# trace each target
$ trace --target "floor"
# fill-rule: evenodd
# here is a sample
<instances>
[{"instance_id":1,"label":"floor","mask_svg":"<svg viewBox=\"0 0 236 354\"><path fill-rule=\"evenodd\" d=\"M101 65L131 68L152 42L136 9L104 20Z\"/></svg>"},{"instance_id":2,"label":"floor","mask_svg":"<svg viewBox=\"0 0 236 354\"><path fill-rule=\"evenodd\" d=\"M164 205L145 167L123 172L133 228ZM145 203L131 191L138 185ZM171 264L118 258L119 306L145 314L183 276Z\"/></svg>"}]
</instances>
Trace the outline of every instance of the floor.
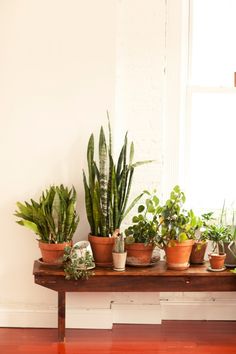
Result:
<instances>
[{"instance_id":1,"label":"floor","mask_svg":"<svg viewBox=\"0 0 236 354\"><path fill-rule=\"evenodd\" d=\"M114 325L113 330L67 330L65 343L57 343L57 331L54 329L24 329L0 328L0 354L32 354L36 353L51 354L139 354L230 354L236 354L236 322L210 321L163 321L162 325Z\"/></svg>"}]
</instances>

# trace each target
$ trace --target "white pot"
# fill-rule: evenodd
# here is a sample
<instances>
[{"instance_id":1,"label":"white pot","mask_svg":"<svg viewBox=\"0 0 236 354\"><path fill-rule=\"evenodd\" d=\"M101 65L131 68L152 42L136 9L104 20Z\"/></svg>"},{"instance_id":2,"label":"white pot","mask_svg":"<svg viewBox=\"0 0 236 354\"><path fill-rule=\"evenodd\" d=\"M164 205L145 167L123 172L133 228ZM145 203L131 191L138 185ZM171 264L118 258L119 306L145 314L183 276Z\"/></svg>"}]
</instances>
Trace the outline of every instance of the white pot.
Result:
<instances>
[{"instance_id":1,"label":"white pot","mask_svg":"<svg viewBox=\"0 0 236 354\"><path fill-rule=\"evenodd\" d=\"M113 269L116 271L123 271L125 270L125 266L126 262L127 252L121 253L117 253L113 252L112 254L113 260Z\"/></svg>"}]
</instances>

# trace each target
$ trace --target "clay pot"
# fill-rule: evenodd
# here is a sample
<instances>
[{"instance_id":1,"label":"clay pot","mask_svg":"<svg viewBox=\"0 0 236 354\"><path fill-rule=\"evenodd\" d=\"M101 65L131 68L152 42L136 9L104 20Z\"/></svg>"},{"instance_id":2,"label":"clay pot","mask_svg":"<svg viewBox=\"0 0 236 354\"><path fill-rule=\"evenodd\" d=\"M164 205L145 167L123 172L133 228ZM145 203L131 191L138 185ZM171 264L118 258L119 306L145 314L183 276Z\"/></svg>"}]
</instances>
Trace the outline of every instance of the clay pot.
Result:
<instances>
[{"instance_id":1,"label":"clay pot","mask_svg":"<svg viewBox=\"0 0 236 354\"><path fill-rule=\"evenodd\" d=\"M63 263L63 259L64 251L65 247L73 245L72 244L72 242L67 242L55 244L44 243L44 242L39 241L39 247L41 251L42 257L43 262L48 264L55 265L60 265Z\"/></svg>"},{"instance_id":2,"label":"clay pot","mask_svg":"<svg viewBox=\"0 0 236 354\"><path fill-rule=\"evenodd\" d=\"M224 268L224 263L226 256L226 254L225 253L221 254L211 253L208 255L209 259L210 265L212 269L220 269Z\"/></svg>"},{"instance_id":3,"label":"clay pot","mask_svg":"<svg viewBox=\"0 0 236 354\"><path fill-rule=\"evenodd\" d=\"M113 264L112 253L113 248L114 244L114 238L110 237L106 237L89 235L88 238L89 242L90 242L96 266L107 267L112 267Z\"/></svg>"},{"instance_id":4,"label":"clay pot","mask_svg":"<svg viewBox=\"0 0 236 354\"><path fill-rule=\"evenodd\" d=\"M199 241L195 241L195 242L193 245L190 257L190 263L193 264L203 264L204 262L204 258L208 242Z\"/></svg>"},{"instance_id":5,"label":"clay pot","mask_svg":"<svg viewBox=\"0 0 236 354\"><path fill-rule=\"evenodd\" d=\"M112 253L113 261L113 270L118 271L124 271L125 269L126 260L127 256L127 252L122 253L118 253L114 252Z\"/></svg>"},{"instance_id":6,"label":"clay pot","mask_svg":"<svg viewBox=\"0 0 236 354\"><path fill-rule=\"evenodd\" d=\"M127 259L126 263L127 265L138 266L146 266L150 265L153 251L155 246L151 245L146 245L143 243L132 243L134 244L130 244L126 245L127 255Z\"/></svg>"},{"instance_id":7,"label":"clay pot","mask_svg":"<svg viewBox=\"0 0 236 354\"><path fill-rule=\"evenodd\" d=\"M192 240L188 240L181 242L175 241L171 241L167 247L165 247L166 258L167 266L168 269L177 270L184 270L188 268L189 268L189 261L192 248L194 241Z\"/></svg>"}]
</instances>

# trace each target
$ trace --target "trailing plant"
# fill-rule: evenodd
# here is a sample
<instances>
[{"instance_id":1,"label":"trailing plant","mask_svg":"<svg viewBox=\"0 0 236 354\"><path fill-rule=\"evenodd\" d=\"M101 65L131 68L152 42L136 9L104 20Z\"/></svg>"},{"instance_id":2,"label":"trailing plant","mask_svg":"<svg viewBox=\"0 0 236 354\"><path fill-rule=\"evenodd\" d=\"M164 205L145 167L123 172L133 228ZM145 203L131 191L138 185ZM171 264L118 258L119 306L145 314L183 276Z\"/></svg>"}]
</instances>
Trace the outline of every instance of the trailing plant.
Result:
<instances>
[{"instance_id":1,"label":"trailing plant","mask_svg":"<svg viewBox=\"0 0 236 354\"><path fill-rule=\"evenodd\" d=\"M151 194L149 191L144 191L144 194L148 195L148 197L145 201L145 204L138 205L138 214L133 217L132 221L133 225L129 226L125 231L126 237L126 243L129 244L135 243L154 244L158 244L158 234L161 223L159 216L163 208L160 205L159 199L155 193Z\"/></svg>"},{"instance_id":2,"label":"trailing plant","mask_svg":"<svg viewBox=\"0 0 236 354\"><path fill-rule=\"evenodd\" d=\"M112 147L112 136L109 118L108 115L108 132L109 130L108 146L103 127L100 128L98 151L98 164L95 160L94 155L95 146L94 145L94 135L91 134L88 144L87 151L88 177L83 170L83 178L85 193L85 198L87 218L90 225L90 231L93 236L107 236L112 235L115 229L119 229L122 221L137 202L141 198L142 194L136 197L132 203L127 207L129 197L135 168L150 161L133 162L134 154L134 146L133 141L128 149L128 143L127 132L125 135L124 142L121 149L117 163L114 162Z\"/></svg>"},{"instance_id":3,"label":"trailing plant","mask_svg":"<svg viewBox=\"0 0 236 354\"><path fill-rule=\"evenodd\" d=\"M162 249L168 245L175 245L175 241L182 242L189 239L193 239L195 236L195 232L199 224L199 220L192 210L185 210L183 206L186 200L185 194L181 190L179 186L175 186L171 192L169 198L164 205L162 209L160 217L161 221L161 230L159 240L159 245Z\"/></svg>"},{"instance_id":4,"label":"trailing plant","mask_svg":"<svg viewBox=\"0 0 236 354\"><path fill-rule=\"evenodd\" d=\"M125 251L125 239L123 234L122 233L115 237L115 239L113 251L115 253L124 253Z\"/></svg>"},{"instance_id":5,"label":"trailing plant","mask_svg":"<svg viewBox=\"0 0 236 354\"><path fill-rule=\"evenodd\" d=\"M90 268L94 268L94 260L90 252L86 250L82 251L79 246L76 246L72 247L68 246L69 247L65 247L63 259L65 278L68 280L73 279L77 280L81 278L84 279L88 279L94 274L92 270L90 270ZM79 250L79 254L78 256L78 252Z\"/></svg>"},{"instance_id":6,"label":"trailing plant","mask_svg":"<svg viewBox=\"0 0 236 354\"><path fill-rule=\"evenodd\" d=\"M70 190L62 185L58 186L51 186L42 193L38 202L32 199L28 202L20 203L22 202L17 202L18 209L14 215L21 219L17 221L18 224L26 227L39 236L39 240L46 243L57 243L70 242L75 232L79 222L79 217L76 212L76 192L73 186Z\"/></svg>"}]
</instances>

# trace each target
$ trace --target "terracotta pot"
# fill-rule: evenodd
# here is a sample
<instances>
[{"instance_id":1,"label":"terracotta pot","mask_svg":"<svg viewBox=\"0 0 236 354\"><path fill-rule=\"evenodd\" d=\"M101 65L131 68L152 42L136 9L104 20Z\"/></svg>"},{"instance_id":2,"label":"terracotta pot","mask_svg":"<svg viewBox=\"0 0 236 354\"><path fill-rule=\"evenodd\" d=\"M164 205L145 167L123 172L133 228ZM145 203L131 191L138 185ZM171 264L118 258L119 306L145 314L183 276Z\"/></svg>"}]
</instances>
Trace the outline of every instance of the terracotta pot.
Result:
<instances>
[{"instance_id":1,"label":"terracotta pot","mask_svg":"<svg viewBox=\"0 0 236 354\"><path fill-rule=\"evenodd\" d=\"M108 237L97 236L89 235L88 238L91 245L92 250L94 259L97 266L106 267L112 267L113 264L112 253L113 248L114 244L114 238Z\"/></svg>"},{"instance_id":2,"label":"terracotta pot","mask_svg":"<svg viewBox=\"0 0 236 354\"><path fill-rule=\"evenodd\" d=\"M226 256L226 254L225 253L221 254L211 253L208 255L209 259L210 265L212 269L220 269L224 268L224 263Z\"/></svg>"},{"instance_id":3,"label":"terracotta pot","mask_svg":"<svg viewBox=\"0 0 236 354\"><path fill-rule=\"evenodd\" d=\"M208 242L199 241L195 241L195 242L193 245L190 257L190 263L193 264L203 264L204 262L204 258Z\"/></svg>"},{"instance_id":4,"label":"terracotta pot","mask_svg":"<svg viewBox=\"0 0 236 354\"><path fill-rule=\"evenodd\" d=\"M124 271L125 269L126 260L127 256L127 252L122 253L118 253L114 252L112 253L113 261L113 269L116 271Z\"/></svg>"},{"instance_id":5,"label":"terracotta pot","mask_svg":"<svg viewBox=\"0 0 236 354\"><path fill-rule=\"evenodd\" d=\"M189 266L189 261L192 248L193 244L194 244L194 240L185 240L187 241L180 242L176 241L172 241L166 248L165 246L166 260L168 269L177 270L184 270L188 268Z\"/></svg>"},{"instance_id":6,"label":"terracotta pot","mask_svg":"<svg viewBox=\"0 0 236 354\"><path fill-rule=\"evenodd\" d=\"M44 243L44 242L39 241L39 247L41 251L42 257L43 262L53 265L59 265L63 263L64 248L72 245L72 242L67 242L55 244Z\"/></svg>"},{"instance_id":7,"label":"terracotta pot","mask_svg":"<svg viewBox=\"0 0 236 354\"><path fill-rule=\"evenodd\" d=\"M155 246L151 245L146 245L146 247L144 243L134 243L132 244L126 245L127 255L127 259L126 263L127 265L138 266L146 266L150 265L153 251Z\"/></svg>"}]
</instances>

